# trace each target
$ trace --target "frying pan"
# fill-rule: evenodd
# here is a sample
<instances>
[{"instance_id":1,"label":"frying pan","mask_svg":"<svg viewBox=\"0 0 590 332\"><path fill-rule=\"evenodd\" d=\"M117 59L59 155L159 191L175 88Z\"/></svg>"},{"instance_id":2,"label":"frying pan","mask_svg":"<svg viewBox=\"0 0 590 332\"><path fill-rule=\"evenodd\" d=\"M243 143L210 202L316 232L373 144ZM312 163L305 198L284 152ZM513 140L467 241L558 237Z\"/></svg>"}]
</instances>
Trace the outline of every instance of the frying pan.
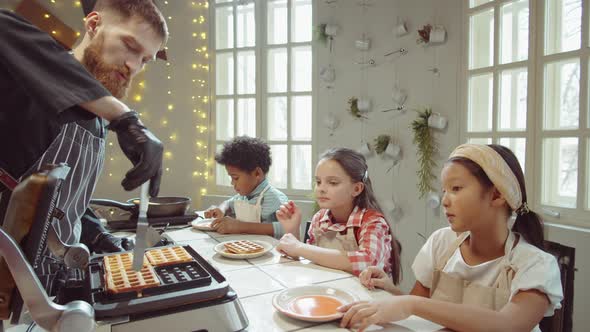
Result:
<instances>
[{"instance_id":1,"label":"frying pan","mask_svg":"<svg viewBox=\"0 0 590 332\"><path fill-rule=\"evenodd\" d=\"M149 218L166 217L181 216L185 215L190 205L191 199L187 197L151 197L149 201L147 216ZM139 212L139 198L130 199L125 203L113 200L105 199L91 199L90 204L102 206L116 207L132 213L133 216L137 216Z\"/></svg>"}]
</instances>

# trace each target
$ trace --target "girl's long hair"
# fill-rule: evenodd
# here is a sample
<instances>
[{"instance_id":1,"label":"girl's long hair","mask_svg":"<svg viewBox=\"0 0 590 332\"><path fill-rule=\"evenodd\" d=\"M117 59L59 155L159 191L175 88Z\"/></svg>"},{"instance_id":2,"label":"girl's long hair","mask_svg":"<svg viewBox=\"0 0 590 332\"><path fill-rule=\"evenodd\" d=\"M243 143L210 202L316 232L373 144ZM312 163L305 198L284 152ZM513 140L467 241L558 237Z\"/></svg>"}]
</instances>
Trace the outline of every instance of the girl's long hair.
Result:
<instances>
[{"instance_id":1,"label":"girl's long hair","mask_svg":"<svg viewBox=\"0 0 590 332\"><path fill-rule=\"evenodd\" d=\"M523 213L517 213L515 222L511 230L522 235L526 241L544 251L544 243L543 222L537 213L530 211ZM510 149L501 145L491 144L488 146L495 150L505 161L517 178L522 195L522 203L527 204L527 197L523 171L519 163L517 158ZM494 185L482 168L476 163L466 158L460 157L450 158L448 162L456 162L467 168L479 181L484 188L491 189ZM514 211L508 207L510 214Z\"/></svg>"},{"instance_id":2,"label":"girl's long hair","mask_svg":"<svg viewBox=\"0 0 590 332\"><path fill-rule=\"evenodd\" d=\"M323 153L320 157L320 160L330 159L339 163L340 165L351 178L353 183L360 182L364 182L364 190L354 200L354 204L360 208L376 210L386 217L375 197L370 178L368 174L368 167L365 159L363 155L351 149L345 148L332 148ZM392 277L395 284L400 284L402 274L400 254L402 249L400 243L394 235L390 228L390 234L392 238L391 264L392 272Z\"/></svg>"}]
</instances>

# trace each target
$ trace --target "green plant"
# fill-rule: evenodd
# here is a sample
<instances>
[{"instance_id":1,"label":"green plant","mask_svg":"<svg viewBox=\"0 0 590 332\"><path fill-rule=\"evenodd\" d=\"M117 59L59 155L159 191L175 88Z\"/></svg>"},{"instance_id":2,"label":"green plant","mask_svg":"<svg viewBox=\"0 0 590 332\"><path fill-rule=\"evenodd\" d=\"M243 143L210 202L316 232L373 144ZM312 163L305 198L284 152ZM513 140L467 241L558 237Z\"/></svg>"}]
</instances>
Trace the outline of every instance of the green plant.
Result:
<instances>
[{"instance_id":1,"label":"green plant","mask_svg":"<svg viewBox=\"0 0 590 332\"><path fill-rule=\"evenodd\" d=\"M390 135L382 134L375 138L374 141L375 142L374 147L375 152L379 155L385 152L391 140L391 136Z\"/></svg>"},{"instance_id":2,"label":"green plant","mask_svg":"<svg viewBox=\"0 0 590 332\"><path fill-rule=\"evenodd\" d=\"M323 24L319 24L314 27L314 33L315 39L323 44L324 46L327 45L329 37L325 32L326 25L324 22Z\"/></svg>"},{"instance_id":3,"label":"green plant","mask_svg":"<svg viewBox=\"0 0 590 332\"><path fill-rule=\"evenodd\" d=\"M418 118L413 121L411 125L414 134L413 143L416 144L418 151L418 159L419 167L417 171L418 179L418 187L421 199L430 191L433 191L432 181L436 178L433 173L433 170L436 164L434 157L438 150L435 139L428 125L428 119L431 115L433 111L429 108L427 108L422 111L418 111Z\"/></svg>"},{"instance_id":4,"label":"green plant","mask_svg":"<svg viewBox=\"0 0 590 332\"><path fill-rule=\"evenodd\" d=\"M358 107L358 98L356 97L350 97L348 101L348 111L353 117L358 118L367 118L361 112Z\"/></svg>"}]
</instances>

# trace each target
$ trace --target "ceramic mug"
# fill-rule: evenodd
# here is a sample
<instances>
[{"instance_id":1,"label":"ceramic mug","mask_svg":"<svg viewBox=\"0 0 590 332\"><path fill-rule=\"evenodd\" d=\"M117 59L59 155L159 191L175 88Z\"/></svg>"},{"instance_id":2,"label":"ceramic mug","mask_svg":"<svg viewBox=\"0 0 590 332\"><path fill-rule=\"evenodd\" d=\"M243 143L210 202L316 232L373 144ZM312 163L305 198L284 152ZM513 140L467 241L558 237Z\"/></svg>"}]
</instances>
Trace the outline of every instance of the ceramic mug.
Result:
<instances>
[{"instance_id":1,"label":"ceramic mug","mask_svg":"<svg viewBox=\"0 0 590 332\"><path fill-rule=\"evenodd\" d=\"M361 145L361 146L358 151L360 153L366 158L369 158L372 154L373 153L370 147L369 143L363 142Z\"/></svg>"},{"instance_id":2,"label":"ceramic mug","mask_svg":"<svg viewBox=\"0 0 590 332\"><path fill-rule=\"evenodd\" d=\"M336 35L339 29L338 25L334 24L326 24L325 29L325 34L332 37Z\"/></svg>"},{"instance_id":3,"label":"ceramic mug","mask_svg":"<svg viewBox=\"0 0 590 332\"><path fill-rule=\"evenodd\" d=\"M402 36L408 33L407 26L405 22L403 22L399 24L395 27L395 32L397 36Z\"/></svg>"},{"instance_id":4,"label":"ceramic mug","mask_svg":"<svg viewBox=\"0 0 590 332\"><path fill-rule=\"evenodd\" d=\"M366 98L359 98L357 101L357 106L360 112L367 112L369 111L371 107L371 103L370 99Z\"/></svg>"},{"instance_id":5,"label":"ceramic mug","mask_svg":"<svg viewBox=\"0 0 590 332\"><path fill-rule=\"evenodd\" d=\"M439 207L440 205L440 197L438 193L434 192L429 192L429 193L427 196L426 202L428 207L432 209L435 209Z\"/></svg>"},{"instance_id":6,"label":"ceramic mug","mask_svg":"<svg viewBox=\"0 0 590 332\"><path fill-rule=\"evenodd\" d=\"M399 106L404 105L405 102L407 98L407 94L402 90L396 87L393 91L392 93L392 97L393 101L397 103Z\"/></svg>"},{"instance_id":7,"label":"ceramic mug","mask_svg":"<svg viewBox=\"0 0 590 332\"><path fill-rule=\"evenodd\" d=\"M434 43L442 43L445 41L446 35L446 31L443 25L434 25L430 33L430 37L429 42Z\"/></svg>"},{"instance_id":8,"label":"ceramic mug","mask_svg":"<svg viewBox=\"0 0 590 332\"><path fill-rule=\"evenodd\" d=\"M339 127L340 121L333 113L329 113L324 120L324 124L327 129L334 130Z\"/></svg>"},{"instance_id":9,"label":"ceramic mug","mask_svg":"<svg viewBox=\"0 0 590 332\"><path fill-rule=\"evenodd\" d=\"M356 40L355 42L355 46L358 50L365 51L369 49L370 47L370 39L366 38L364 39Z\"/></svg>"},{"instance_id":10,"label":"ceramic mug","mask_svg":"<svg viewBox=\"0 0 590 332\"><path fill-rule=\"evenodd\" d=\"M447 126L447 122L448 122L447 118L439 114L431 114L429 118L428 119L428 126L434 128L439 129L443 129Z\"/></svg>"},{"instance_id":11,"label":"ceramic mug","mask_svg":"<svg viewBox=\"0 0 590 332\"><path fill-rule=\"evenodd\" d=\"M397 144L391 143L389 143L385 151L385 153L394 159L396 159L401 156L400 155L401 151L401 147Z\"/></svg>"},{"instance_id":12,"label":"ceramic mug","mask_svg":"<svg viewBox=\"0 0 590 332\"><path fill-rule=\"evenodd\" d=\"M322 81L329 83L333 82L335 79L335 70L332 65L328 65L321 68L319 74Z\"/></svg>"}]
</instances>

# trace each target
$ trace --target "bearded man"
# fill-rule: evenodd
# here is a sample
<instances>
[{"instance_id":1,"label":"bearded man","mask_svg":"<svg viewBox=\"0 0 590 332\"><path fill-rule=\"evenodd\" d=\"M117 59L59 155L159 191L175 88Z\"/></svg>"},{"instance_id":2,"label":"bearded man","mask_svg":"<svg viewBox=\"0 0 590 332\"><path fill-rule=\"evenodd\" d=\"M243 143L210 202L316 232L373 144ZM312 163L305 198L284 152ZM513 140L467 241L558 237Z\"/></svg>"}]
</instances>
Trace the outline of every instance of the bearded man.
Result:
<instances>
[{"instance_id":1,"label":"bearded man","mask_svg":"<svg viewBox=\"0 0 590 332\"><path fill-rule=\"evenodd\" d=\"M133 190L150 179L150 196L157 196L162 172L162 144L139 120L137 114L119 100L125 96L132 79L164 47L168 34L167 25L161 13L151 0L98 0L84 20L85 34L79 45L69 52L48 35L17 15L7 10L0 10L0 87L2 98L0 102L0 177L22 180L46 164L66 163L72 168L62 185L57 206L64 216L53 224L63 242L70 244L82 241L94 252L109 252L130 249L130 244L107 233L89 209L88 205L104 162L105 136L108 128L117 134L120 147L133 165L122 181L124 190ZM0 182L0 226L3 221L11 190L9 181L4 187Z\"/></svg>"}]
</instances>

